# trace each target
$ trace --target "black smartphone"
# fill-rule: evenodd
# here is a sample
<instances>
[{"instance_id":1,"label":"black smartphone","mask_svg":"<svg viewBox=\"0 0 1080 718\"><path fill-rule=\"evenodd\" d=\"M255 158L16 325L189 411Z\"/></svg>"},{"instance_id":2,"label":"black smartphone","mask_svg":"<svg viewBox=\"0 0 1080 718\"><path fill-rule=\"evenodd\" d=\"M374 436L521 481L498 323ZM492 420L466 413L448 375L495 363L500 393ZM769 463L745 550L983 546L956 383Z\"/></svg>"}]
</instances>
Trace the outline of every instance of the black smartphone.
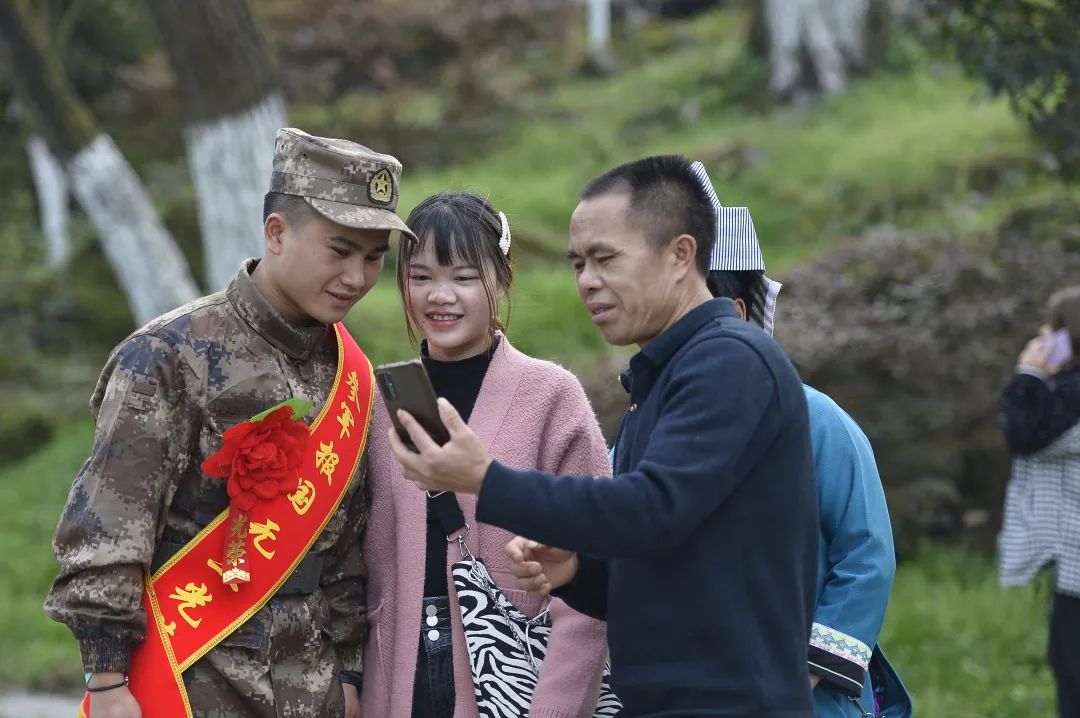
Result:
<instances>
[{"instance_id":1,"label":"black smartphone","mask_svg":"<svg viewBox=\"0 0 1080 718\"><path fill-rule=\"evenodd\" d=\"M449 434L442 422L438 410L435 393L422 363L418 358L406 361L386 364L376 367L374 371L377 384L394 426L403 442L413 451L417 450L398 418L397 411L403 409L411 414L436 442L441 445L449 441Z\"/></svg>"}]
</instances>

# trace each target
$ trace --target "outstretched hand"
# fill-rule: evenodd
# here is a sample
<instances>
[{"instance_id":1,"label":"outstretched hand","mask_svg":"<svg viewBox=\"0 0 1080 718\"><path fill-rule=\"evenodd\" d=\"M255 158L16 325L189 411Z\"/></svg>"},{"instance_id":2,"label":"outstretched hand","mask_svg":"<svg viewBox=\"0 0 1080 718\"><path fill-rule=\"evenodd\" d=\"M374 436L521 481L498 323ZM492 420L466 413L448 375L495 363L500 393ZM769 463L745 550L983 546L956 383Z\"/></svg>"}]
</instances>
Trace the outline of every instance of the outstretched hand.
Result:
<instances>
[{"instance_id":1,"label":"outstretched hand","mask_svg":"<svg viewBox=\"0 0 1080 718\"><path fill-rule=\"evenodd\" d=\"M576 552L550 546L519 536L511 540L506 546L506 553L511 562L511 571L515 577L518 589L526 591L535 596L546 597L553 590L570 583L576 574L578 565Z\"/></svg>"},{"instance_id":2,"label":"outstretched hand","mask_svg":"<svg viewBox=\"0 0 1080 718\"><path fill-rule=\"evenodd\" d=\"M450 436L449 441L440 447L419 423L407 411L399 410L398 417L418 451L411 451L392 428L389 433L389 440L395 458L401 466L405 477L427 491L450 491L459 493L478 494L492 460L485 446L446 399L438 398L438 407L441 419Z\"/></svg>"}]
</instances>

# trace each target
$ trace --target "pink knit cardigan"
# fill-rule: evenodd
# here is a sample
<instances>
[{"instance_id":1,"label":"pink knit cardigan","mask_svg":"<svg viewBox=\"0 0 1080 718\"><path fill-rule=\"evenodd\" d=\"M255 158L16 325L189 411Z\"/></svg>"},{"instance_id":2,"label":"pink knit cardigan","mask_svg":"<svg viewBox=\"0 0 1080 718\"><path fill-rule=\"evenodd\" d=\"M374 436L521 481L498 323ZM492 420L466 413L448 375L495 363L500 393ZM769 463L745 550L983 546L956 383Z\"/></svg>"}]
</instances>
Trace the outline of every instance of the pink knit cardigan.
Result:
<instances>
[{"instance_id":1,"label":"pink knit cardigan","mask_svg":"<svg viewBox=\"0 0 1080 718\"><path fill-rule=\"evenodd\" d=\"M368 567L368 613L370 631L364 654L362 710L363 718L409 718L420 631L426 543L426 506L424 493L406 480L392 458L386 437L390 424L386 409L377 398L369 438L370 474L373 504L363 550ZM494 458L511 467L565 474L608 476L610 471L605 443L591 407L578 380L564 368L520 353L503 336L486 373L469 423ZM558 599L550 602L553 630L530 715L536 718L589 718L596 706L606 643L605 624L575 612ZM457 496L471 531L467 539L470 550L485 561L493 578L511 602L531 618L542 610L544 602L516 589L503 548L513 535L504 530L475 521L475 496ZM450 587L456 700L454 718L475 718L478 712L458 606L451 578ZM461 559L456 545L449 545L447 565Z\"/></svg>"}]
</instances>

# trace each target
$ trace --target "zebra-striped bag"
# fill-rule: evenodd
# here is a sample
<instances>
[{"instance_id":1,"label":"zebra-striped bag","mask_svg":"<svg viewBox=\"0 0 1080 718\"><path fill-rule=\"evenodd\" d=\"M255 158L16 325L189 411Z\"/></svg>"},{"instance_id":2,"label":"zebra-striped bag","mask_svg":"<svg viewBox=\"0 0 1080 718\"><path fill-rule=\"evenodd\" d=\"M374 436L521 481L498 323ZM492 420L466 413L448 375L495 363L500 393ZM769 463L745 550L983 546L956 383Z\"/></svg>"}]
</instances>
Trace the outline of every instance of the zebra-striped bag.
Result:
<instances>
[{"instance_id":1,"label":"zebra-striped bag","mask_svg":"<svg viewBox=\"0 0 1080 718\"><path fill-rule=\"evenodd\" d=\"M551 630L551 621L546 609L533 619L529 619L507 599L491 578L486 566L480 559L467 555L451 567L463 623L479 713L483 718L524 718L528 713L546 651ZM593 718L616 716L621 709L621 703L611 689L609 667L605 662L599 700Z\"/></svg>"}]
</instances>

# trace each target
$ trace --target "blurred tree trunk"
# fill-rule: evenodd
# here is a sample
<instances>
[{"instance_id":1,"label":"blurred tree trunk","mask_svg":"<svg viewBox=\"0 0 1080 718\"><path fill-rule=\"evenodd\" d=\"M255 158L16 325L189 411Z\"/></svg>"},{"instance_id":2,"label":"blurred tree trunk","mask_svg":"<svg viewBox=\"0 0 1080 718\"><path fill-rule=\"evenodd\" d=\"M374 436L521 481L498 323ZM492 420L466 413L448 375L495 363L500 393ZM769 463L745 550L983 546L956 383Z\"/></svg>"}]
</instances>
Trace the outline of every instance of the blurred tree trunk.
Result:
<instances>
[{"instance_id":1,"label":"blurred tree trunk","mask_svg":"<svg viewBox=\"0 0 1080 718\"><path fill-rule=\"evenodd\" d=\"M67 172L73 193L97 230L105 252L137 322L143 323L196 297L198 292L182 253L158 217L139 178L108 135L103 133L65 75L59 58L51 52L47 34L26 0L0 0L0 42L10 55L13 88L34 120L34 125Z\"/></svg>"},{"instance_id":2,"label":"blurred tree trunk","mask_svg":"<svg viewBox=\"0 0 1080 718\"><path fill-rule=\"evenodd\" d=\"M587 0L586 44L587 54L587 66L590 70L603 74L612 74L615 69L615 62L610 48L611 38L611 15L612 9L610 0Z\"/></svg>"},{"instance_id":3,"label":"blurred tree trunk","mask_svg":"<svg viewBox=\"0 0 1080 718\"><path fill-rule=\"evenodd\" d=\"M261 255L264 247L262 228L262 202L270 179L276 130L288 124L285 100L278 86L274 63L248 0L150 0L149 7L178 81L181 98L186 109L185 144L197 195L205 261L205 281L212 290L226 287L245 258Z\"/></svg>"},{"instance_id":4,"label":"blurred tree trunk","mask_svg":"<svg viewBox=\"0 0 1080 718\"><path fill-rule=\"evenodd\" d=\"M69 222L69 188L66 173L60 162L49 149L46 141L40 135L32 135L27 144L27 149L39 207L39 218L46 244L46 259L49 266L59 266L65 261L70 251Z\"/></svg>"},{"instance_id":5,"label":"blurred tree trunk","mask_svg":"<svg viewBox=\"0 0 1080 718\"><path fill-rule=\"evenodd\" d=\"M762 36L770 65L770 91L776 96L786 99L802 91L843 92L852 73L867 69L880 54L883 47L889 12L889 0L762 0L758 21L764 25Z\"/></svg>"}]
</instances>

